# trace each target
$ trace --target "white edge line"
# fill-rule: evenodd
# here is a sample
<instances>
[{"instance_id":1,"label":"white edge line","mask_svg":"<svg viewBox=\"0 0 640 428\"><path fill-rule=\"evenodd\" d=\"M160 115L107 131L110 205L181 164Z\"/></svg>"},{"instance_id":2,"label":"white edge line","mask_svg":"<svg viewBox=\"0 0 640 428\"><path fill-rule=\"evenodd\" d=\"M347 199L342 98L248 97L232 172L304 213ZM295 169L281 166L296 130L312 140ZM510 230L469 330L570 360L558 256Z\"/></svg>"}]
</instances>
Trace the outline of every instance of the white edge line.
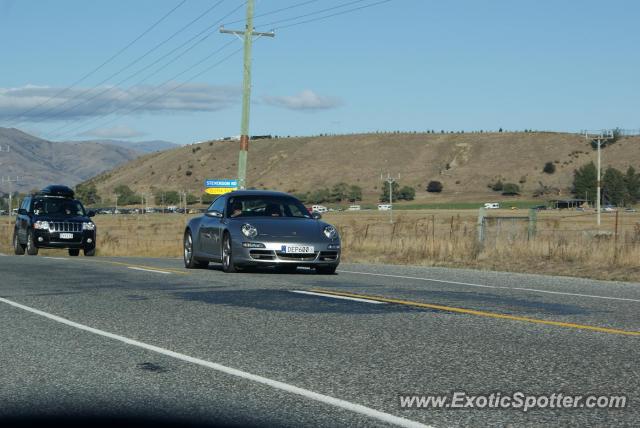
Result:
<instances>
[{"instance_id":1,"label":"white edge line","mask_svg":"<svg viewBox=\"0 0 640 428\"><path fill-rule=\"evenodd\" d=\"M248 380L290 393L302 396L309 399L357 413L388 423L403 427L415 428L431 428L430 426L386 413L358 404L311 391L306 389L246 372L219 364L197 358L125 337L94 328L27 306L0 297L0 301L15 307L72 327L134 346L184 361L205 367L233 376Z\"/></svg>"},{"instance_id":2,"label":"white edge line","mask_svg":"<svg viewBox=\"0 0 640 428\"><path fill-rule=\"evenodd\" d=\"M47 259L58 260L69 260L69 259L62 257L57 257L45 256L41 258Z\"/></svg>"},{"instance_id":3,"label":"white edge line","mask_svg":"<svg viewBox=\"0 0 640 428\"><path fill-rule=\"evenodd\" d=\"M610 300L624 301L640 303L640 299L625 298L583 294L553 291L528 288L496 286L462 282L416 277L397 275L363 272L339 270L338 273L344 273L366 275L397 278L435 282L471 286L475 287L499 289L525 291L541 293L574 296L599 299Z\"/></svg>"},{"instance_id":4,"label":"white edge line","mask_svg":"<svg viewBox=\"0 0 640 428\"><path fill-rule=\"evenodd\" d=\"M324 297L338 299L348 300L367 303L376 304L386 304L387 302L372 300L363 298L359 298L343 296L329 294L318 292L314 292L298 290L289 290L290 292L295 293L309 295Z\"/></svg>"},{"instance_id":5,"label":"white edge line","mask_svg":"<svg viewBox=\"0 0 640 428\"><path fill-rule=\"evenodd\" d=\"M164 274L171 274L171 272L158 270L152 269L143 268L130 266L127 266L128 269L136 270L141 271L157 273Z\"/></svg>"}]
</instances>

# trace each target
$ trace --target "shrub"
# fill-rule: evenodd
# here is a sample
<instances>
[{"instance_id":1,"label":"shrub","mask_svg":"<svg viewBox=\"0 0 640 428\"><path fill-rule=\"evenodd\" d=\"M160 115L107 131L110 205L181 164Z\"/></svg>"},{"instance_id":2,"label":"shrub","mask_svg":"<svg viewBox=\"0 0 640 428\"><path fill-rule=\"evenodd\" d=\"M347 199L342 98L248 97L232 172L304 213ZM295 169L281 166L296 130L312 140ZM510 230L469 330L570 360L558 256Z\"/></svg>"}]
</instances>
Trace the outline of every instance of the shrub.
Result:
<instances>
[{"instance_id":1,"label":"shrub","mask_svg":"<svg viewBox=\"0 0 640 428\"><path fill-rule=\"evenodd\" d=\"M443 186L441 182L439 181L430 181L427 186L426 191L429 192L434 193L438 193L442 191L443 190Z\"/></svg>"},{"instance_id":2,"label":"shrub","mask_svg":"<svg viewBox=\"0 0 640 428\"><path fill-rule=\"evenodd\" d=\"M502 191L503 189L503 184L501 180L497 180L492 186L492 190L497 191Z\"/></svg>"},{"instance_id":3,"label":"shrub","mask_svg":"<svg viewBox=\"0 0 640 428\"><path fill-rule=\"evenodd\" d=\"M543 172L548 174L552 174L555 173L556 169L554 163L549 161L550 162L546 162L543 168Z\"/></svg>"},{"instance_id":4,"label":"shrub","mask_svg":"<svg viewBox=\"0 0 640 428\"><path fill-rule=\"evenodd\" d=\"M517 184L513 183L505 183L503 187L502 194L505 195L518 195L520 192L519 186Z\"/></svg>"}]
</instances>

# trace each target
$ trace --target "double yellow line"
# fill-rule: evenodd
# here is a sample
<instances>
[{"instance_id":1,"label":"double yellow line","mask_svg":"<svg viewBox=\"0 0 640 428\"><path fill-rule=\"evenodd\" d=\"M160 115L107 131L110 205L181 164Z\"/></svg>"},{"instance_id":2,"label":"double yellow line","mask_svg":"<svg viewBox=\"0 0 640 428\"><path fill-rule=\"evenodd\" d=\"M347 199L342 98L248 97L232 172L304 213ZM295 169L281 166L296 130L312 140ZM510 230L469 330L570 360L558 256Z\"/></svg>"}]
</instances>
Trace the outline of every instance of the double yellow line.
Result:
<instances>
[{"instance_id":1,"label":"double yellow line","mask_svg":"<svg viewBox=\"0 0 640 428\"><path fill-rule=\"evenodd\" d=\"M329 295L358 298L408 306L422 308L479 316L498 319L502 319L567 328L592 331L604 333L631 336L640 336L640 331L632 331L580 324L557 321L538 319L512 315L461 308L447 306L399 299L391 298L339 291L323 289L310 289L312 291Z\"/></svg>"}]
</instances>

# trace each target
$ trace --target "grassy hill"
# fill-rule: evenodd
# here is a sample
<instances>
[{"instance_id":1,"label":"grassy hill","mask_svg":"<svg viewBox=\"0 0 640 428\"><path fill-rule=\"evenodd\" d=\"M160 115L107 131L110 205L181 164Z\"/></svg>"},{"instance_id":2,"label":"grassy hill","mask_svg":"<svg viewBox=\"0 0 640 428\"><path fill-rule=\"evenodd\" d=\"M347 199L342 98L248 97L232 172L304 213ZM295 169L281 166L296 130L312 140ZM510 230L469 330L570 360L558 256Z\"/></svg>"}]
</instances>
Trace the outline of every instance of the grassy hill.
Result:
<instances>
[{"instance_id":1,"label":"grassy hill","mask_svg":"<svg viewBox=\"0 0 640 428\"><path fill-rule=\"evenodd\" d=\"M415 186L417 202L500 200L500 195L487 187L498 180L519 184L522 192L521 198L530 199L540 184L558 189L560 194L568 196L574 169L596 158L596 153L582 135L537 132L533 133L398 134L374 134L252 140L249 153L248 186L295 192L304 192L344 182L362 187L366 200L374 202L381 191L380 173L401 174L399 184ZM186 190L196 195L201 193L203 180L210 178L235 178L239 143L231 141L210 141L143 156L93 178L87 182L95 184L100 194L108 197L116 186L124 183L137 192L150 192L154 189L171 190ZM640 170L640 137L625 137L603 150L603 165L624 169L631 165ZM441 194L426 193L425 188L429 180L440 180L445 187ZM557 168L554 174L545 174L543 169L545 162L553 162Z\"/></svg>"}]
</instances>

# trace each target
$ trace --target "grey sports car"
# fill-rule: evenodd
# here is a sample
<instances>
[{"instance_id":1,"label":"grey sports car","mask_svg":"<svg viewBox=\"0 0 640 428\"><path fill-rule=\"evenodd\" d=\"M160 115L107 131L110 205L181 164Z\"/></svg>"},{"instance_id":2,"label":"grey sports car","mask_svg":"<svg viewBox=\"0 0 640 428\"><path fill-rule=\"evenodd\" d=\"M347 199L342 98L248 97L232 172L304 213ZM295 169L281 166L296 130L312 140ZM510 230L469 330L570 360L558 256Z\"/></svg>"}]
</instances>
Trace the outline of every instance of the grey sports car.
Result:
<instances>
[{"instance_id":1,"label":"grey sports car","mask_svg":"<svg viewBox=\"0 0 640 428\"><path fill-rule=\"evenodd\" d=\"M299 266L312 267L319 274L334 274L339 263L341 247L339 235L335 227L319 220L321 216L316 213L312 215L298 199L286 193L267 191L250 191L242 190L224 194L215 199L204 214L189 221L184 232L184 263L187 268L206 268L210 262L222 263L223 272L232 273L251 266L274 266L281 271L295 271Z\"/></svg>"}]
</instances>

